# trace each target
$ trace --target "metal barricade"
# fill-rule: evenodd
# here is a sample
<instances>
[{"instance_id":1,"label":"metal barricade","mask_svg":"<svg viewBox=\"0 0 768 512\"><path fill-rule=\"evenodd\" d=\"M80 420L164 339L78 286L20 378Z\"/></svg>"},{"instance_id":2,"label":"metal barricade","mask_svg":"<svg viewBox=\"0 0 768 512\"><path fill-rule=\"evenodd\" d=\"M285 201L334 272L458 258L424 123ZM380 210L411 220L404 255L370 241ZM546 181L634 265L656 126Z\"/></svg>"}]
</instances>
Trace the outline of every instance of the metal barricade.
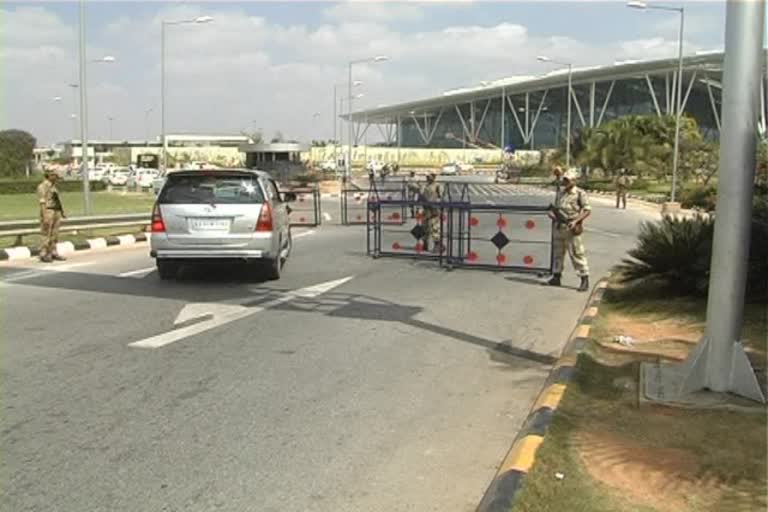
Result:
<instances>
[{"instance_id":1,"label":"metal barricade","mask_svg":"<svg viewBox=\"0 0 768 512\"><path fill-rule=\"evenodd\" d=\"M367 192L355 189L342 189L340 194L341 204L341 223L344 225L368 225L371 219L368 218L368 206L369 202L375 202L380 200L387 201L403 201L406 199L404 183L398 187L391 187L393 186L378 188L374 182ZM402 224L405 214L405 210L403 206L399 212L384 217L381 222L391 224Z\"/></svg>"},{"instance_id":2,"label":"metal barricade","mask_svg":"<svg viewBox=\"0 0 768 512\"><path fill-rule=\"evenodd\" d=\"M290 203L291 212L289 217L291 226L305 226L309 227L321 225L322 221L321 200L319 188L311 187L293 187L291 188L281 188L281 192L293 192L296 196L296 200Z\"/></svg>"},{"instance_id":3,"label":"metal barricade","mask_svg":"<svg viewBox=\"0 0 768 512\"><path fill-rule=\"evenodd\" d=\"M448 264L453 267L457 266L523 272L549 272L552 265L552 221L547 214L548 207L540 206L469 204L455 206L449 216L448 235Z\"/></svg>"},{"instance_id":4,"label":"metal barricade","mask_svg":"<svg viewBox=\"0 0 768 512\"><path fill-rule=\"evenodd\" d=\"M447 228L453 207L469 206L468 188L464 185L460 187L447 185L441 202L432 203L409 197L395 200L383 198L377 201L368 201L368 234L367 245L368 253L375 257L384 256L405 257L436 260L443 264L448 256L449 235ZM400 223L393 222L397 219L403 219ZM437 233L432 233L433 228Z\"/></svg>"},{"instance_id":5,"label":"metal barricade","mask_svg":"<svg viewBox=\"0 0 768 512\"><path fill-rule=\"evenodd\" d=\"M552 221L548 216L548 207L539 206L472 204L465 184L460 190L449 188L440 203L428 203L407 199L381 199L367 201L367 249L370 256L404 257L434 260L449 268L459 267L524 272L550 272L552 265ZM431 222L438 222L439 236L434 239L428 234ZM391 222L404 212L408 212L401 223Z\"/></svg>"}]
</instances>

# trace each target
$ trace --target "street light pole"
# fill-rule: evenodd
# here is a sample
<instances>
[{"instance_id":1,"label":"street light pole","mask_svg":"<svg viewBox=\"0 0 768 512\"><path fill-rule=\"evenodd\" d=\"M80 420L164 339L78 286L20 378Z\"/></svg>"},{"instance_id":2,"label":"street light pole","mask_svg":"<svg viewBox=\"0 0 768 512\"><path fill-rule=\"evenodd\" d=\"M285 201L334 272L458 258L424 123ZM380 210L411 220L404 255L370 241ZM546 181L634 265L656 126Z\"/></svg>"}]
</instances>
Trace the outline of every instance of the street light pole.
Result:
<instances>
[{"instance_id":1,"label":"street light pole","mask_svg":"<svg viewBox=\"0 0 768 512\"><path fill-rule=\"evenodd\" d=\"M145 110L145 138L148 142L149 140L149 114L153 111L153 107Z\"/></svg>"},{"instance_id":2,"label":"street light pole","mask_svg":"<svg viewBox=\"0 0 768 512\"><path fill-rule=\"evenodd\" d=\"M166 124L165 100L166 90L165 65L166 42L165 38L166 26L172 25L193 24L203 24L212 22L213 18L209 16L201 16L193 19L170 21L162 20L161 23L161 122L162 162L163 170L167 170L167 147Z\"/></svg>"},{"instance_id":3,"label":"street light pole","mask_svg":"<svg viewBox=\"0 0 768 512\"><path fill-rule=\"evenodd\" d=\"M85 40L86 36L85 17L85 0L80 0L79 5L79 73L80 105L80 119L81 157L81 176L83 189L84 213L86 216L91 214L90 185L88 171L87 112L86 81L86 51Z\"/></svg>"},{"instance_id":4,"label":"street light pole","mask_svg":"<svg viewBox=\"0 0 768 512\"><path fill-rule=\"evenodd\" d=\"M683 71L683 49L684 27L684 7L675 7L649 4L642 1L631 1L627 3L627 7L642 10L646 10L650 9L677 12L680 16L680 21L678 39L678 60L677 85L675 93L675 131L673 155L672 183L670 200L673 204L676 199L677 180L679 161L679 150L680 124L682 113L682 93Z\"/></svg>"},{"instance_id":5,"label":"street light pole","mask_svg":"<svg viewBox=\"0 0 768 512\"><path fill-rule=\"evenodd\" d=\"M352 89L353 85L352 76L352 68L354 64L382 62L389 59L389 57L381 55L375 57L350 61L348 67L348 80L347 84L348 94L348 116L347 120L348 132L348 149L347 154L348 156L345 168L345 174L344 181L346 181L351 173L351 164L353 136L352 129L352 121L351 117L352 113Z\"/></svg>"},{"instance_id":6,"label":"street light pole","mask_svg":"<svg viewBox=\"0 0 768 512\"><path fill-rule=\"evenodd\" d=\"M112 140L113 138L113 125L114 117L110 116L108 116L107 119L108 119L109 127L109 139Z\"/></svg>"},{"instance_id":7,"label":"street light pole","mask_svg":"<svg viewBox=\"0 0 768 512\"><path fill-rule=\"evenodd\" d=\"M683 364L685 376L681 390L683 394L703 389L709 389L716 392L731 392L764 403L765 397L741 343L750 238L750 221L753 198L758 115L760 107L759 99L763 52L765 1L728 0L726 6L725 55L723 66L721 137L718 192L708 296L705 336ZM763 239L752 243L764 243Z\"/></svg>"}]
</instances>

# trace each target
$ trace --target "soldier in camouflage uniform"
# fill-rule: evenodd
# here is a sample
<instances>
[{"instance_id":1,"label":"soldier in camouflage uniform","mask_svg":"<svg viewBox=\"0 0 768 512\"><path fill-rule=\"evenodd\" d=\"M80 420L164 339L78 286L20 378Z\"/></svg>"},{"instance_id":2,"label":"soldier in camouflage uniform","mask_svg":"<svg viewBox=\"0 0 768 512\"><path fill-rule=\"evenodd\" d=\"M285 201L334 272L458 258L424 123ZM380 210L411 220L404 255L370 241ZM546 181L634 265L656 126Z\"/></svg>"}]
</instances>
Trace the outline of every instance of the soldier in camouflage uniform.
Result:
<instances>
[{"instance_id":1,"label":"soldier in camouflage uniform","mask_svg":"<svg viewBox=\"0 0 768 512\"><path fill-rule=\"evenodd\" d=\"M434 250L438 252L441 241L440 226L440 208L429 204L424 204L423 209L424 220L423 224L427 230L424 239L425 245L425 249L429 251L430 241L432 241ZM424 203L439 203L442 199L442 190L436 182L436 177L434 173L427 175L427 181L421 192L421 199Z\"/></svg>"},{"instance_id":2,"label":"soldier in camouflage uniform","mask_svg":"<svg viewBox=\"0 0 768 512\"><path fill-rule=\"evenodd\" d=\"M620 204L623 204L622 208L626 210L627 194L627 188L629 180L626 175L624 170L622 170L619 175L616 179L616 209L620 208Z\"/></svg>"},{"instance_id":3,"label":"soldier in camouflage uniform","mask_svg":"<svg viewBox=\"0 0 768 512\"><path fill-rule=\"evenodd\" d=\"M552 286L560 286L566 250L569 255L574 268L581 279L578 290L583 292L589 290L589 269L581 234L583 230L583 222L591 213L587 195L584 191L575 186L575 182L578 177L576 172L568 170L563 177L563 189L550 212L550 216L555 223L553 242L553 253L554 259L553 276L547 283Z\"/></svg>"},{"instance_id":4,"label":"soldier in camouflage uniform","mask_svg":"<svg viewBox=\"0 0 768 512\"><path fill-rule=\"evenodd\" d=\"M39 200L42 242L40 248L39 257L41 261L50 263L54 260L62 261L66 259L57 254L57 248L58 236L61 219L65 217L58 189L56 185L59 176L53 171L46 172L44 181L39 184L37 188L37 193Z\"/></svg>"}]
</instances>

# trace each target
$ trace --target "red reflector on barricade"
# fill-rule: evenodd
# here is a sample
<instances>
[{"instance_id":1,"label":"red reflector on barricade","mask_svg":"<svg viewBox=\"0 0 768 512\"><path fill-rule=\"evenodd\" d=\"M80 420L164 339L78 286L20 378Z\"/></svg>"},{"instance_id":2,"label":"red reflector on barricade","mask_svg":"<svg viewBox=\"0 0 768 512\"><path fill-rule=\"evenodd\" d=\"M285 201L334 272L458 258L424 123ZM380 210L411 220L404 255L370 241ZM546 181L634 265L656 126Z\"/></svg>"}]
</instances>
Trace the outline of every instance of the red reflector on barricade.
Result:
<instances>
[{"instance_id":1,"label":"red reflector on barricade","mask_svg":"<svg viewBox=\"0 0 768 512\"><path fill-rule=\"evenodd\" d=\"M507 260L507 256L503 254L499 254L496 256L496 260L499 265L503 265Z\"/></svg>"},{"instance_id":2,"label":"red reflector on barricade","mask_svg":"<svg viewBox=\"0 0 768 512\"><path fill-rule=\"evenodd\" d=\"M532 266L534 262L534 258L532 256L528 255L526 255L523 259L523 263L527 266Z\"/></svg>"},{"instance_id":3,"label":"red reflector on barricade","mask_svg":"<svg viewBox=\"0 0 768 512\"><path fill-rule=\"evenodd\" d=\"M525 223L525 227L529 230L531 230L535 228L536 227L536 223L531 219L530 219Z\"/></svg>"},{"instance_id":4,"label":"red reflector on barricade","mask_svg":"<svg viewBox=\"0 0 768 512\"><path fill-rule=\"evenodd\" d=\"M472 262L477 261L478 257L477 253L473 251L470 251L466 256L467 261L468 261Z\"/></svg>"},{"instance_id":5,"label":"red reflector on barricade","mask_svg":"<svg viewBox=\"0 0 768 512\"><path fill-rule=\"evenodd\" d=\"M399 242L394 242L392 245L392 249L395 250L400 250L402 248Z\"/></svg>"},{"instance_id":6,"label":"red reflector on barricade","mask_svg":"<svg viewBox=\"0 0 768 512\"><path fill-rule=\"evenodd\" d=\"M474 217L470 217L470 222L469 220L470 226L478 226L479 224L480 223L478 218Z\"/></svg>"},{"instance_id":7,"label":"red reflector on barricade","mask_svg":"<svg viewBox=\"0 0 768 512\"><path fill-rule=\"evenodd\" d=\"M507 224L507 220L504 217L500 216L499 217L496 223L496 224L500 229L506 227L508 223Z\"/></svg>"}]
</instances>

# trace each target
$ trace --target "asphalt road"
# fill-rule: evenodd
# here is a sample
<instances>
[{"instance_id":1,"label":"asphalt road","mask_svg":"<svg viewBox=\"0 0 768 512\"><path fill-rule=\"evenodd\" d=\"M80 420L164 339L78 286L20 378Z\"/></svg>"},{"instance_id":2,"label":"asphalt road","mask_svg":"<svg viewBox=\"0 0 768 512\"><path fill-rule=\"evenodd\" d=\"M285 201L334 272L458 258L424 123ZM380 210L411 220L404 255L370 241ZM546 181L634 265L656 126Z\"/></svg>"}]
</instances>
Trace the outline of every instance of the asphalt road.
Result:
<instances>
[{"instance_id":1,"label":"asphalt road","mask_svg":"<svg viewBox=\"0 0 768 512\"><path fill-rule=\"evenodd\" d=\"M2 412L0 423L3 511L379 511L474 510L575 323L587 297L572 290L578 279L569 272L565 287L551 290L529 276L472 270L444 271L430 262L370 258L365 255L364 228L339 226L337 201L326 200L323 208L333 219L321 228L296 230L295 251L279 282L259 282L239 268L187 269L177 282L160 282L145 245L92 252L47 267L33 262L0 265L2 307ZM632 244L639 220L649 215L632 210L616 212L598 200L585 238L594 276L604 273ZM536 202L547 199L524 187L509 193L513 200Z\"/></svg>"}]
</instances>

